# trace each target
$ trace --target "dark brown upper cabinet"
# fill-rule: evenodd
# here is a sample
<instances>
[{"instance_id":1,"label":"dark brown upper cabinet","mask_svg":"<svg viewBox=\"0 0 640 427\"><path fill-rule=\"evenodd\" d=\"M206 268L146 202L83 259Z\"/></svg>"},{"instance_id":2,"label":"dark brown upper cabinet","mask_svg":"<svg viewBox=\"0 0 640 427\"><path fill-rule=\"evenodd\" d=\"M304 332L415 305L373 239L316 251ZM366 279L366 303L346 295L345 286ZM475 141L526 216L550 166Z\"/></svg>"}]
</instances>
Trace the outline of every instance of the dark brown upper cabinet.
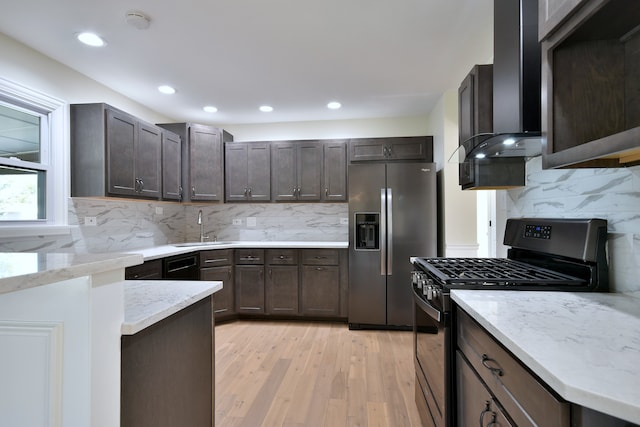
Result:
<instances>
[{"instance_id":1,"label":"dark brown upper cabinet","mask_svg":"<svg viewBox=\"0 0 640 427\"><path fill-rule=\"evenodd\" d=\"M223 147L225 142L233 141L233 136L224 130L215 127L190 123L167 123L158 125L175 133L182 138L182 183L183 191L182 200L187 201L220 201L224 199L223 193L224 187Z\"/></svg>"},{"instance_id":2,"label":"dark brown upper cabinet","mask_svg":"<svg viewBox=\"0 0 640 427\"><path fill-rule=\"evenodd\" d=\"M225 145L225 201L230 202L269 202L271 197L270 184L271 152L269 142L236 142Z\"/></svg>"},{"instance_id":3,"label":"dark brown upper cabinet","mask_svg":"<svg viewBox=\"0 0 640 427\"><path fill-rule=\"evenodd\" d=\"M418 136L416 137L395 137L365 138L351 139L349 142L349 162L372 161L416 160L428 162L433 162L433 138L430 136Z\"/></svg>"},{"instance_id":4,"label":"dark brown upper cabinet","mask_svg":"<svg viewBox=\"0 0 640 427\"><path fill-rule=\"evenodd\" d=\"M322 195L322 202L343 202L347 201L347 140L324 140L324 160Z\"/></svg>"},{"instance_id":5,"label":"dark brown upper cabinet","mask_svg":"<svg viewBox=\"0 0 640 427\"><path fill-rule=\"evenodd\" d=\"M462 82L458 89L459 127L459 141L460 145L475 135L493 132L493 68L491 64L474 66ZM481 159L471 158L460 160L459 169L459 184L463 190L472 189L503 189L521 186L525 185L525 159L518 157L507 157L503 158L485 158Z\"/></svg>"},{"instance_id":6,"label":"dark brown upper cabinet","mask_svg":"<svg viewBox=\"0 0 640 427\"><path fill-rule=\"evenodd\" d=\"M617 0L570 1L540 0L540 34L542 50L542 130L547 142L543 149L543 168L584 167L616 167L640 164L640 8L637 1Z\"/></svg>"},{"instance_id":7,"label":"dark brown upper cabinet","mask_svg":"<svg viewBox=\"0 0 640 427\"><path fill-rule=\"evenodd\" d=\"M75 104L70 106L71 174L71 196L76 197L102 197L107 196L160 199L162 192L162 175L161 154L163 138L180 138L167 131L103 103Z\"/></svg>"},{"instance_id":8,"label":"dark brown upper cabinet","mask_svg":"<svg viewBox=\"0 0 640 427\"><path fill-rule=\"evenodd\" d=\"M323 146L319 141L311 140L303 141L279 141L271 143L271 180L272 201L303 201L310 202L321 201L321 181L323 157Z\"/></svg>"}]
</instances>

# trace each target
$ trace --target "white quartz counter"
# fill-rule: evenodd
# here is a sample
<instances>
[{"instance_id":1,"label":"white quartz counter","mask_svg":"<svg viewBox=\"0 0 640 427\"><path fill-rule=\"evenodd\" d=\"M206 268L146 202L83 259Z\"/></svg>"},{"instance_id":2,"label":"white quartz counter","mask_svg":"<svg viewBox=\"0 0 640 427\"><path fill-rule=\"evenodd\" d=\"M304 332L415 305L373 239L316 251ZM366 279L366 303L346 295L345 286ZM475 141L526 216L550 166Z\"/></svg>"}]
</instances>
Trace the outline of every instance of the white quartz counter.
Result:
<instances>
[{"instance_id":1,"label":"white quartz counter","mask_svg":"<svg viewBox=\"0 0 640 427\"><path fill-rule=\"evenodd\" d=\"M132 281L126 280L124 284L125 314L122 330L122 335L132 335L161 320L222 289L222 282L216 281L175 281L169 280L153 281L136 280Z\"/></svg>"},{"instance_id":2,"label":"white quartz counter","mask_svg":"<svg viewBox=\"0 0 640 427\"><path fill-rule=\"evenodd\" d=\"M143 257L139 254L116 254L112 253L96 254L50 253L0 253L0 294L36 287L75 278L97 274L113 270L121 269L143 263Z\"/></svg>"},{"instance_id":3,"label":"white quartz counter","mask_svg":"<svg viewBox=\"0 0 640 427\"><path fill-rule=\"evenodd\" d=\"M451 294L454 301L488 331L547 384L566 400L634 423L640 423L640 300L624 294L549 292L536 292L472 290L452 290Z\"/></svg>"},{"instance_id":4,"label":"white quartz counter","mask_svg":"<svg viewBox=\"0 0 640 427\"><path fill-rule=\"evenodd\" d=\"M195 243L184 246L180 243L149 248L128 251L132 253L143 255L145 261L202 250L240 248L283 248L302 249L306 248L317 249L348 249L348 242L338 241L231 241L229 242L206 242L202 244Z\"/></svg>"}]
</instances>

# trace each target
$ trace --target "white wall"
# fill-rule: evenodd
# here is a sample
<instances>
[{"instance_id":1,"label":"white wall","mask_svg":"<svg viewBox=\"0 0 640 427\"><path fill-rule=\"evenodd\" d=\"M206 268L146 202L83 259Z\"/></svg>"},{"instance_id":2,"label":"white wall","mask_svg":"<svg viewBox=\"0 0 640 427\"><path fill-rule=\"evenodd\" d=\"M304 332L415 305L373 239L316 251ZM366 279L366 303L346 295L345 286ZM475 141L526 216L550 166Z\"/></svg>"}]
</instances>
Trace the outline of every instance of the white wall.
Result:
<instances>
[{"instance_id":1,"label":"white wall","mask_svg":"<svg viewBox=\"0 0 640 427\"><path fill-rule=\"evenodd\" d=\"M159 123L173 120L145 107L74 70L28 47L5 35L0 32L0 77L70 103L81 103L104 102L123 110L151 123Z\"/></svg>"},{"instance_id":2,"label":"white wall","mask_svg":"<svg viewBox=\"0 0 640 427\"><path fill-rule=\"evenodd\" d=\"M440 111L441 119L437 120L442 123L438 140L442 140L443 152L443 180L441 194L441 203L443 207L443 217L440 225L444 227L445 242L444 255L452 257L476 257L478 252L476 213L477 209L477 194L472 191L462 191L458 183L458 164L456 160L448 161L452 154L458 147L458 105L457 90L451 90L444 94L436 108ZM432 117L437 117L434 110Z\"/></svg>"},{"instance_id":3,"label":"white wall","mask_svg":"<svg viewBox=\"0 0 640 427\"><path fill-rule=\"evenodd\" d=\"M234 141L240 142L245 141L267 140L312 139L328 139L374 137L411 136L431 135L432 132L428 124L427 116L418 116L414 117L382 118L350 120L320 121L250 124L232 124L220 126L234 135Z\"/></svg>"}]
</instances>

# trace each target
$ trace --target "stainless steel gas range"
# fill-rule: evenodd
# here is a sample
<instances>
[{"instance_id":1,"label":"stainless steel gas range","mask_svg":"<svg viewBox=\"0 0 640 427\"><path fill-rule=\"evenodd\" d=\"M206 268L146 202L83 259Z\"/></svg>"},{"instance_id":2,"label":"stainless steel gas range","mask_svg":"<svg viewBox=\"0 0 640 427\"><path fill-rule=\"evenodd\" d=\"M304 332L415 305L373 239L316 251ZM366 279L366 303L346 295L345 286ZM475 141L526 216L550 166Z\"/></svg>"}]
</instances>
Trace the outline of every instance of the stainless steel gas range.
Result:
<instances>
[{"instance_id":1,"label":"stainless steel gas range","mask_svg":"<svg viewBox=\"0 0 640 427\"><path fill-rule=\"evenodd\" d=\"M452 383L452 347L450 290L455 289L465 289L571 291L590 291L607 292L609 281L607 254L607 221L602 219L557 219L520 218L507 220L503 243L509 247L507 258L411 258L414 269L411 276L414 304L414 358L416 370L416 400L424 425L440 427L455 426L454 390Z\"/></svg>"}]
</instances>

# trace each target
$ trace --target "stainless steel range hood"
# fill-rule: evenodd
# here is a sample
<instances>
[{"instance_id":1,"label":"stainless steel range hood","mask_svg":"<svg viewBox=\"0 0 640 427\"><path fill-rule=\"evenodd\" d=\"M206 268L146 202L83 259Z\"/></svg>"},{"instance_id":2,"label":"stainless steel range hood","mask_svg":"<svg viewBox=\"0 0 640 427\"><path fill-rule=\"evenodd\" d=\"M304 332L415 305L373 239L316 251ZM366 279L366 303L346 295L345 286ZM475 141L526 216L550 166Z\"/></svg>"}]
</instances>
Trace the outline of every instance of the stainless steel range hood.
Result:
<instances>
[{"instance_id":1,"label":"stainless steel range hood","mask_svg":"<svg viewBox=\"0 0 640 427\"><path fill-rule=\"evenodd\" d=\"M541 116L541 97L540 74L541 52L538 36L538 0L494 0L494 53L493 76L493 101L484 105L493 105L493 133L478 134L462 142L458 153L460 162L478 158L524 157L529 158L541 155L542 143L540 120Z\"/></svg>"}]
</instances>

